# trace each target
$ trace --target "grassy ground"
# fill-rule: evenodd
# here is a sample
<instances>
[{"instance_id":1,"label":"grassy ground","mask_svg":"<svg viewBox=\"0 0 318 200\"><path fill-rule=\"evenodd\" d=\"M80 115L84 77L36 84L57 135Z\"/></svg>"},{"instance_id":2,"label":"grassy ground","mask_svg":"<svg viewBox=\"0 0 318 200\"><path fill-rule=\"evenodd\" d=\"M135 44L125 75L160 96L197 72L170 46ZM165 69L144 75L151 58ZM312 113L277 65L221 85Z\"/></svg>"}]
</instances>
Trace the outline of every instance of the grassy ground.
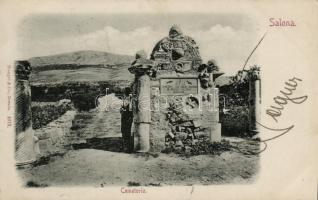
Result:
<instances>
[{"instance_id":1,"label":"grassy ground","mask_svg":"<svg viewBox=\"0 0 318 200\"><path fill-rule=\"evenodd\" d=\"M39 84L42 83L58 83L68 81L73 81L82 82L84 81L89 82L93 82L109 80L129 80L133 81L134 75L128 72L128 67L115 68L117 69L109 68L102 68L88 67L86 68L82 68L74 70L70 69L61 70L57 70L37 71L32 73L31 78L31 82Z\"/></svg>"}]
</instances>

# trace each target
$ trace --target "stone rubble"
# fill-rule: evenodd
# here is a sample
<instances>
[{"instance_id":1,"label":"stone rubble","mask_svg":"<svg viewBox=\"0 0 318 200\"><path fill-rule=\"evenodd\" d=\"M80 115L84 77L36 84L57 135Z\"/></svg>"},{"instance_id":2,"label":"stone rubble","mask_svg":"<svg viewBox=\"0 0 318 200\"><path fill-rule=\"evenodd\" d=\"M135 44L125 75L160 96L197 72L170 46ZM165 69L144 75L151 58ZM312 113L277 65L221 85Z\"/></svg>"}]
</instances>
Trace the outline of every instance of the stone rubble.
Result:
<instances>
[{"instance_id":1,"label":"stone rubble","mask_svg":"<svg viewBox=\"0 0 318 200\"><path fill-rule=\"evenodd\" d=\"M166 113L166 119L169 123L170 131L168 131L165 137L165 145L166 149L171 148L188 151L191 151L193 145L197 145L198 141L202 141L208 139L209 135L209 129L202 127L201 119L194 119L182 110L178 109L181 103L178 99L170 103Z\"/></svg>"}]
</instances>

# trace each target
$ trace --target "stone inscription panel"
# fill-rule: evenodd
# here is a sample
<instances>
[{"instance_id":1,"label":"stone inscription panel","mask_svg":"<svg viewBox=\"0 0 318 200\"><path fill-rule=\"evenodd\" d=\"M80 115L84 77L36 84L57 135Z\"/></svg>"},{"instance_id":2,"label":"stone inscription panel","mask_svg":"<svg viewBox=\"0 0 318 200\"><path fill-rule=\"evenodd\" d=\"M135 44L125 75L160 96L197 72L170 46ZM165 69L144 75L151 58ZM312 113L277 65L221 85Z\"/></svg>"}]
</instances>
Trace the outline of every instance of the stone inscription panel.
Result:
<instances>
[{"instance_id":1,"label":"stone inscription panel","mask_svg":"<svg viewBox=\"0 0 318 200\"><path fill-rule=\"evenodd\" d=\"M186 94L184 95L191 94L198 94L198 79L194 78L164 78L160 80L160 94L167 95L181 95Z\"/></svg>"}]
</instances>

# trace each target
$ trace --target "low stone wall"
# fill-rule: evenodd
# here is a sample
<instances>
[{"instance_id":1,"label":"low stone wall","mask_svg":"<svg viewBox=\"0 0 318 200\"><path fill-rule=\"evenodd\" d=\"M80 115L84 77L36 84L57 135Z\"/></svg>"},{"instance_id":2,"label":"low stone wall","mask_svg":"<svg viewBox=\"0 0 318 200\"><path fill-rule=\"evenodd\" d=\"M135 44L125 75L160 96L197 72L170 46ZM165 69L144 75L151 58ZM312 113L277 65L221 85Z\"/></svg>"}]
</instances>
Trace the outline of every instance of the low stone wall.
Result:
<instances>
[{"instance_id":1,"label":"low stone wall","mask_svg":"<svg viewBox=\"0 0 318 200\"><path fill-rule=\"evenodd\" d=\"M76 111L72 110L70 110L57 119L51 122L45 126L36 130L35 131L35 136L39 139L38 143L39 143L40 152L41 156L46 157L51 155L65 153L67 149L65 148L69 145L68 136L71 130L72 124L72 122L76 114Z\"/></svg>"},{"instance_id":2,"label":"low stone wall","mask_svg":"<svg viewBox=\"0 0 318 200\"><path fill-rule=\"evenodd\" d=\"M31 104L32 118L32 128L34 129L38 129L45 126L51 122L55 120L61 116L69 110L75 109L74 108L74 107L70 100L64 99L66 100L62 100L55 102L32 102Z\"/></svg>"}]
</instances>

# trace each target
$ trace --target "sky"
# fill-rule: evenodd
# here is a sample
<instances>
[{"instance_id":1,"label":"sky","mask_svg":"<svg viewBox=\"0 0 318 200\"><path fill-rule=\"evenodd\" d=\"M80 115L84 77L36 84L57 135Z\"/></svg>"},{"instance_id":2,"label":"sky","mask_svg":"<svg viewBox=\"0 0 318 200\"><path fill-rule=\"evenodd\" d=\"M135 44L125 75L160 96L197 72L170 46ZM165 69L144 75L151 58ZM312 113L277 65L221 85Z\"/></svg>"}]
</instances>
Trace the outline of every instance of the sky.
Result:
<instances>
[{"instance_id":1,"label":"sky","mask_svg":"<svg viewBox=\"0 0 318 200\"><path fill-rule=\"evenodd\" d=\"M160 14L98 14L66 15L62 14L42 15L31 15L24 18L20 23L17 35L18 41L18 48L20 59L27 59L33 57L51 55L74 51L87 50L104 51L119 54L133 55L139 50L144 49L150 55L153 47L159 40L168 35L169 29L173 24L179 25L185 34L193 38L198 44L203 61L206 62L210 59L215 59L223 72L229 74L233 74L241 68L249 54L259 40L257 32L257 23L251 18L245 15L235 14L228 15L211 13L207 14L194 13L174 14L162 13Z\"/></svg>"}]
</instances>

